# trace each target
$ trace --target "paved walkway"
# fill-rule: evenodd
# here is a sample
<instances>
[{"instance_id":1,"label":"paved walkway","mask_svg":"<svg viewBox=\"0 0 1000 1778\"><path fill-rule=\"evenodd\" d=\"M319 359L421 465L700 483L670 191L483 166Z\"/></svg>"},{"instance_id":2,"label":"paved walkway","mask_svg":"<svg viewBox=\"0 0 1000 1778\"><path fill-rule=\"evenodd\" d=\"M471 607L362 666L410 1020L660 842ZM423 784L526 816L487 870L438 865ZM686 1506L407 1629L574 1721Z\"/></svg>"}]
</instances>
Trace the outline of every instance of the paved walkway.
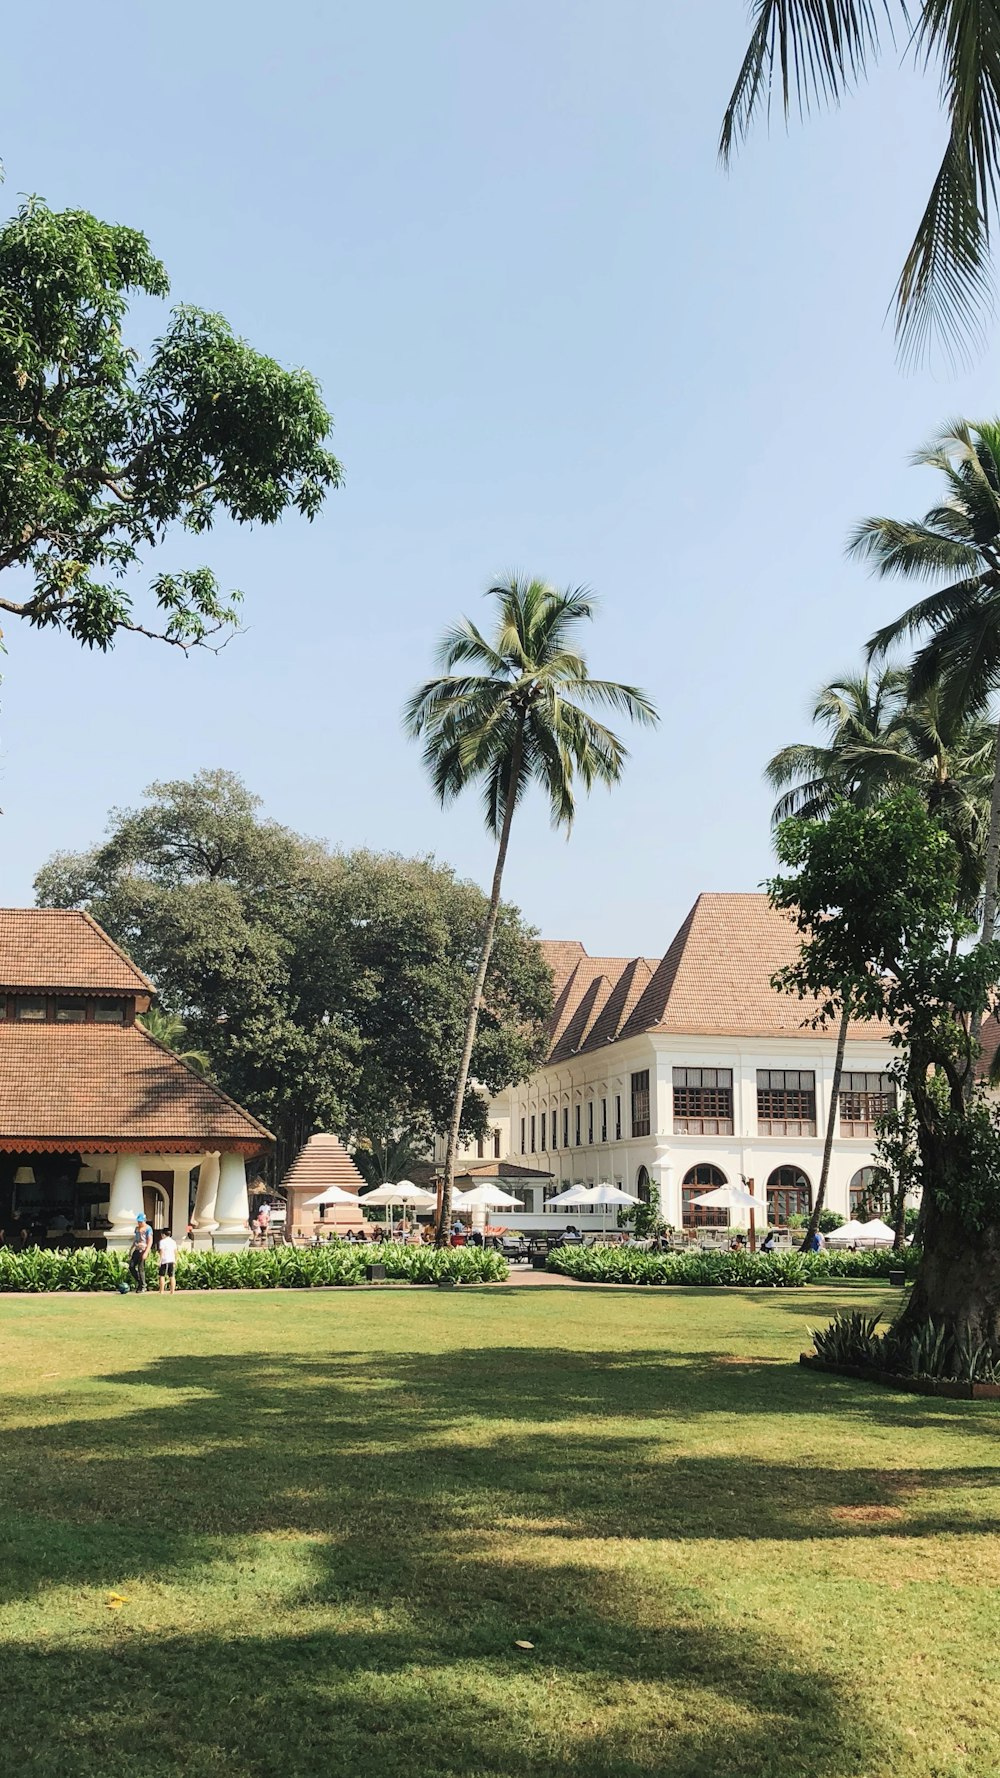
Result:
<instances>
[{"instance_id":1,"label":"paved walkway","mask_svg":"<svg viewBox=\"0 0 1000 1778\"><path fill-rule=\"evenodd\" d=\"M504 1282L524 1286L565 1286L576 1282L562 1274L533 1268L529 1265L519 1264L510 1264L508 1279Z\"/></svg>"}]
</instances>

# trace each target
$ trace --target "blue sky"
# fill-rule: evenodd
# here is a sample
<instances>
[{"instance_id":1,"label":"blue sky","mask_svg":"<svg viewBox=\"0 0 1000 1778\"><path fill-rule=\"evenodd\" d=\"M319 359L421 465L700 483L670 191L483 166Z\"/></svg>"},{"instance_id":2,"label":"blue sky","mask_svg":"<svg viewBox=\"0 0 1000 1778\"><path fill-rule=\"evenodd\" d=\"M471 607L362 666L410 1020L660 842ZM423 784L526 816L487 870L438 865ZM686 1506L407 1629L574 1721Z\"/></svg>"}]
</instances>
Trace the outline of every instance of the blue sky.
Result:
<instances>
[{"instance_id":1,"label":"blue sky","mask_svg":"<svg viewBox=\"0 0 1000 1778\"><path fill-rule=\"evenodd\" d=\"M219 656L190 657L129 637L106 659L10 623L0 704L1 900L27 902L35 869L55 849L79 849L100 836L109 806L134 804L149 782L220 764L240 772L275 817L338 845L432 853L485 882L491 865L476 800L439 812L398 717L444 626L463 611L481 616L481 590L507 566L596 588L603 605L587 643L595 671L644 684L663 711L659 731L636 734L626 782L582 808L570 843L550 833L541 804L525 809L512 848L506 888L547 936L579 936L593 952L660 952L699 890L754 888L771 868L764 760L785 741L804 737L814 687L855 663L864 637L904 602L900 588L875 586L842 558L845 532L864 513L923 511L934 479L907 466L907 456L953 414L995 412L996 356L963 375L900 375L884 313L944 140L931 86L891 66L838 113L757 135L729 177L714 158L719 117L747 35L743 0L603 0L370 0L365 7L227 0L154 6L99 1L18 9L6 20L2 206L28 191L143 228L170 271L174 299L220 309L258 347L320 376L347 479L313 527L292 519L269 533L225 527L165 551L163 568L210 562L224 584L245 589L247 632Z\"/></svg>"}]
</instances>

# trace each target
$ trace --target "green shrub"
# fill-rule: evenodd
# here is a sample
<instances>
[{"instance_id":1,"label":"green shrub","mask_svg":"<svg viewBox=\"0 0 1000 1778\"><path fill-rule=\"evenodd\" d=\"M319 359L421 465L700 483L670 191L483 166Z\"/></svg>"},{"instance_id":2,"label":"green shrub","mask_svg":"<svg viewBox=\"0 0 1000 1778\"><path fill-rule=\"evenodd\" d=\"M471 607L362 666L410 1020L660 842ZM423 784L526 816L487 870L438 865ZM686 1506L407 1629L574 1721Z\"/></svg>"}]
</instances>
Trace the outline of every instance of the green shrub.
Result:
<instances>
[{"instance_id":1,"label":"green shrub","mask_svg":"<svg viewBox=\"0 0 1000 1778\"><path fill-rule=\"evenodd\" d=\"M878 1314L869 1316L859 1311L841 1311L825 1329L817 1331L809 1330L818 1356L826 1362L845 1364L871 1364L880 1362L882 1342L875 1330L881 1318Z\"/></svg>"},{"instance_id":2,"label":"green shrub","mask_svg":"<svg viewBox=\"0 0 1000 1778\"><path fill-rule=\"evenodd\" d=\"M818 1226L821 1233L825 1234L830 1233L845 1224L846 1220L841 1214L825 1208L820 1214Z\"/></svg>"},{"instance_id":3,"label":"green shrub","mask_svg":"<svg viewBox=\"0 0 1000 1778\"><path fill-rule=\"evenodd\" d=\"M909 1272L915 1271L917 1256L909 1249L904 1259L886 1252L844 1253L823 1252L802 1254L797 1251L750 1254L747 1250L707 1252L698 1249L662 1254L624 1246L559 1247L549 1257L547 1268L578 1281L627 1284L793 1288L830 1279L877 1279L904 1263Z\"/></svg>"},{"instance_id":4,"label":"green shrub","mask_svg":"<svg viewBox=\"0 0 1000 1778\"><path fill-rule=\"evenodd\" d=\"M928 1319L909 1331L890 1327L881 1337L875 1330L880 1316L869 1317L857 1312L840 1312L824 1330L810 1331L817 1355L826 1362L869 1366L896 1376L956 1381L996 1383L1000 1378L1000 1348L987 1341L973 1345L953 1334L945 1324Z\"/></svg>"},{"instance_id":5,"label":"green shrub","mask_svg":"<svg viewBox=\"0 0 1000 1778\"><path fill-rule=\"evenodd\" d=\"M315 1248L244 1249L232 1252L180 1252L177 1263L177 1290L258 1290L360 1285L366 1263L384 1263L387 1278L419 1284L452 1278L459 1282L500 1282L508 1276L507 1262L493 1250L412 1248L394 1242L362 1249L340 1241ZM30 1248L20 1252L0 1247L0 1292L112 1291L129 1278L126 1254L116 1251L101 1252L91 1247L64 1252ZM147 1263L147 1284L155 1289L159 1270L154 1256Z\"/></svg>"}]
</instances>

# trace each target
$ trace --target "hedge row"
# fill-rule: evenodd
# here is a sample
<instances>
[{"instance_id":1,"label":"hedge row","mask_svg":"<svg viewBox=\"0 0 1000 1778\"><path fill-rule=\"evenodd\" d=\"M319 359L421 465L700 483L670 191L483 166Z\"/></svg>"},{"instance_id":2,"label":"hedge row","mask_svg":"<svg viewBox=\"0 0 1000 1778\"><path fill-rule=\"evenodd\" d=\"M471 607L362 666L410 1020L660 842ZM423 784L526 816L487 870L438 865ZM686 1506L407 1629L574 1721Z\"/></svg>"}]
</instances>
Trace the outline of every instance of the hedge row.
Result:
<instances>
[{"instance_id":1,"label":"hedge row","mask_svg":"<svg viewBox=\"0 0 1000 1778\"><path fill-rule=\"evenodd\" d=\"M337 1242L313 1249L282 1248L231 1252L180 1252L177 1264L177 1290L309 1288L335 1285L352 1286L364 1282L366 1263L376 1262L385 1266L386 1278L420 1284L452 1279L458 1282L495 1282L508 1277L507 1263L499 1253L477 1248L450 1249L415 1248L393 1243L362 1249ZM101 1252L92 1248L64 1251L30 1248L20 1252L0 1247L0 1292L113 1291L129 1279L126 1255L116 1251ZM147 1262L147 1281L154 1288L159 1277L156 1258Z\"/></svg>"},{"instance_id":2,"label":"hedge row","mask_svg":"<svg viewBox=\"0 0 1000 1778\"><path fill-rule=\"evenodd\" d=\"M903 1259L884 1251L865 1253L819 1253L779 1252L768 1254L741 1252L706 1253L702 1251L659 1254L631 1247L599 1246L557 1248L548 1258L548 1269L581 1282L661 1285L770 1287L793 1288L830 1279L882 1279L902 1263L910 1276L916 1270L917 1256L910 1248Z\"/></svg>"}]
</instances>

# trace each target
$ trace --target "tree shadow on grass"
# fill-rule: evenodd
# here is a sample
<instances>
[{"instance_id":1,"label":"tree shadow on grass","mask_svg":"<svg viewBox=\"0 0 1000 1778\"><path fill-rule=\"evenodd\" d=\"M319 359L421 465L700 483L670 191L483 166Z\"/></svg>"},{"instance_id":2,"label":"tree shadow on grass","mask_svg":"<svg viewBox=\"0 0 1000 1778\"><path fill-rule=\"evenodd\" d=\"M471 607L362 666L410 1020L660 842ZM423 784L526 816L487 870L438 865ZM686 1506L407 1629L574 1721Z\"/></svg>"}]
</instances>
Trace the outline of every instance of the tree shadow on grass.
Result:
<instances>
[{"instance_id":1,"label":"tree shadow on grass","mask_svg":"<svg viewBox=\"0 0 1000 1778\"><path fill-rule=\"evenodd\" d=\"M444 1556L432 1546L417 1560L370 1570L364 1599L338 1600L333 1576L292 1631L274 1614L254 1633L231 1637L151 1634L117 1619L112 1647L65 1643L44 1652L9 1645L4 1649L5 1745L14 1770L79 1778L110 1772L154 1778L182 1770L196 1778L273 1778L353 1778L368 1766L383 1778L430 1774L538 1778L736 1778L841 1778L868 1773L890 1739L859 1696L846 1695L834 1679L791 1657L779 1638L717 1620L680 1588L653 1610L640 1584L571 1564L493 1572L470 1551ZM534 1642L530 1651L514 1647L517 1635Z\"/></svg>"},{"instance_id":2,"label":"tree shadow on grass","mask_svg":"<svg viewBox=\"0 0 1000 1778\"><path fill-rule=\"evenodd\" d=\"M846 1384L856 1398L831 1404L845 1428L844 1465L789 1458L779 1443L782 1422L804 1413L815 1419L830 1404L811 1373L790 1369L786 1376L723 1356L673 1364L642 1354L595 1355L513 1348L426 1356L404 1353L290 1359L250 1370L239 1357L162 1357L139 1370L104 1379L113 1413L22 1428L11 1439L0 1494L12 1511L28 1503L35 1518L86 1527L132 1519L150 1500L167 1502L173 1522L210 1536L247 1535L264 1528L279 1532L355 1534L370 1544L455 1533L475 1537L525 1528L556 1536L711 1541L1000 1532L1000 1490L992 1461L948 1467L877 1468L850 1462L850 1420L913 1432L934 1422L939 1405L916 1397L856 1399L865 1386ZM717 1455L691 1452L691 1424L714 1416L732 1419L731 1449ZM761 1456L761 1439L740 1438L739 1420L759 1416L775 1429L775 1456ZM952 1491L976 1498L976 1510L961 1514L922 1497ZM65 1554L43 1553L49 1580Z\"/></svg>"},{"instance_id":3,"label":"tree shadow on grass","mask_svg":"<svg viewBox=\"0 0 1000 1778\"><path fill-rule=\"evenodd\" d=\"M712 1416L817 1414L815 1379L718 1355L603 1354L517 1347L426 1355L388 1352L293 1358L169 1357L105 1378L91 1418L56 1419L12 1433L0 1479L0 1593L38 1622L52 1591L77 1590L83 1629L61 1633L51 1649L8 1641L3 1652L6 1742L23 1773L156 1778L182 1768L194 1778L337 1778L370 1765L382 1777L462 1774L462 1778L695 1778L847 1778L885 1763L887 1734L871 1708L756 1620L732 1621L711 1590L671 1580L670 1543L697 1539L712 1574L752 1541L997 1532L993 1465L890 1472L831 1464L691 1451L691 1422ZM147 1629L128 1613L104 1616L103 1594L133 1573L179 1590L201 1633L176 1633L174 1594ZM964 1490L983 1505L962 1520L922 1499L928 1490ZM211 1598L222 1569L232 1594L198 1612L198 1586ZM290 1564L271 1592L265 1564L287 1548ZM932 1405L914 1401L910 1428L923 1423ZM883 1425L885 1402L857 1411Z\"/></svg>"}]
</instances>

